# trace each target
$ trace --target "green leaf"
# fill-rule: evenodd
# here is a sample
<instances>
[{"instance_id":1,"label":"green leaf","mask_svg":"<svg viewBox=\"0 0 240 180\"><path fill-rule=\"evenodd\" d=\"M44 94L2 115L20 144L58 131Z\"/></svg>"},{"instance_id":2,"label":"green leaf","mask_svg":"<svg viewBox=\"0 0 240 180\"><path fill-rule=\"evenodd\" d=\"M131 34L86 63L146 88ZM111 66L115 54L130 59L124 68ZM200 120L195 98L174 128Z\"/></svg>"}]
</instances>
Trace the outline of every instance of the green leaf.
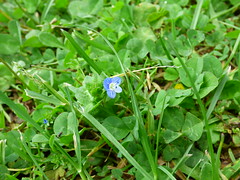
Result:
<instances>
[{"instance_id":1,"label":"green leaf","mask_svg":"<svg viewBox=\"0 0 240 180\"><path fill-rule=\"evenodd\" d=\"M32 141L32 142L39 143L48 143L48 139L43 135L41 134L37 134L33 136Z\"/></svg>"},{"instance_id":2,"label":"green leaf","mask_svg":"<svg viewBox=\"0 0 240 180\"><path fill-rule=\"evenodd\" d=\"M89 65L99 74L101 74L102 71L97 65L85 52L80 46L73 38L68 32L64 31L62 31L64 35L70 42L80 56L82 56Z\"/></svg>"},{"instance_id":3,"label":"green leaf","mask_svg":"<svg viewBox=\"0 0 240 180\"><path fill-rule=\"evenodd\" d=\"M30 157L28 155L24 150L23 145L21 143L19 132L15 130L11 130L13 131L9 131L6 136L7 142L7 146L10 148L23 159L27 161L31 161Z\"/></svg>"},{"instance_id":4,"label":"green leaf","mask_svg":"<svg viewBox=\"0 0 240 180\"><path fill-rule=\"evenodd\" d=\"M220 98L221 99L233 99L238 92L239 92L240 86L240 81L238 80L231 80L227 81L225 85L221 95Z\"/></svg>"},{"instance_id":5,"label":"green leaf","mask_svg":"<svg viewBox=\"0 0 240 180\"><path fill-rule=\"evenodd\" d=\"M134 7L133 11L134 13L133 20L136 25L139 25L139 27L145 27L149 26L148 19L149 17L150 19L152 14L157 12L157 10L156 6L152 4L147 2L143 2L143 3L140 4L142 5L136 6Z\"/></svg>"},{"instance_id":6,"label":"green leaf","mask_svg":"<svg viewBox=\"0 0 240 180\"><path fill-rule=\"evenodd\" d=\"M43 22L45 19L54 1L55 0L48 0L46 4L45 3L44 7L41 18L41 22Z\"/></svg>"},{"instance_id":7,"label":"green leaf","mask_svg":"<svg viewBox=\"0 0 240 180\"><path fill-rule=\"evenodd\" d=\"M134 37L140 40L145 43L145 41L149 40L149 39L154 41L158 40L157 39L154 33L151 28L145 27L139 27L141 28L137 28L134 34Z\"/></svg>"},{"instance_id":8,"label":"green leaf","mask_svg":"<svg viewBox=\"0 0 240 180\"><path fill-rule=\"evenodd\" d=\"M209 46L214 46L220 43L224 38L224 33L219 31L216 31L211 34L207 36L206 37L206 41Z\"/></svg>"},{"instance_id":9,"label":"green leaf","mask_svg":"<svg viewBox=\"0 0 240 180\"><path fill-rule=\"evenodd\" d=\"M0 34L0 54L8 55L13 54L19 51L20 47L20 45L18 39L15 38L8 34Z\"/></svg>"},{"instance_id":10,"label":"green leaf","mask_svg":"<svg viewBox=\"0 0 240 180\"><path fill-rule=\"evenodd\" d=\"M170 129L168 129L164 131L163 134L163 138L166 144L168 144L180 137L182 134L182 133L169 130Z\"/></svg>"},{"instance_id":11,"label":"green leaf","mask_svg":"<svg viewBox=\"0 0 240 180\"><path fill-rule=\"evenodd\" d=\"M59 115L58 116L55 120L53 127L54 133L57 135L61 133L63 136L68 135L72 133L73 132L69 131L69 126L68 119L69 121L68 117L69 113L68 112L64 112Z\"/></svg>"},{"instance_id":12,"label":"green leaf","mask_svg":"<svg viewBox=\"0 0 240 180\"><path fill-rule=\"evenodd\" d=\"M188 87L191 87L191 82L188 76L183 67L181 67L177 69L179 73L180 79L183 84ZM191 67L187 67L188 70L192 79L195 81L196 81L197 77L196 75L196 71Z\"/></svg>"},{"instance_id":13,"label":"green leaf","mask_svg":"<svg viewBox=\"0 0 240 180\"><path fill-rule=\"evenodd\" d=\"M203 71L208 71L213 73L216 77L220 77L221 76L223 71L221 63L216 57L211 55L208 55L204 57L203 60Z\"/></svg>"},{"instance_id":14,"label":"green leaf","mask_svg":"<svg viewBox=\"0 0 240 180\"><path fill-rule=\"evenodd\" d=\"M194 115L189 112L187 112L184 125L183 124L182 131L190 140L195 141L199 140L202 135L203 131L203 122L198 118Z\"/></svg>"},{"instance_id":15,"label":"green leaf","mask_svg":"<svg viewBox=\"0 0 240 180\"><path fill-rule=\"evenodd\" d=\"M9 174L8 168L6 166L2 164L0 164L0 179L6 179L6 175Z\"/></svg>"},{"instance_id":16,"label":"green leaf","mask_svg":"<svg viewBox=\"0 0 240 180\"><path fill-rule=\"evenodd\" d=\"M53 97L46 96L42 94L34 92L35 91L31 91L26 89L25 91L27 96L31 97L32 98L41 100L45 102L47 102L57 105L59 105L63 103L57 99Z\"/></svg>"},{"instance_id":17,"label":"green leaf","mask_svg":"<svg viewBox=\"0 0 240 180\"><path fill-rule=\"evenodd\" d=\"M186 63L187 67L189 67L193 68L196 74L198 75L202 72L203 66L203 60L202 58L197 56L194 56L190 58Z\"/></svg>"},{"instance_id":18,"label":"green leaf","mask_svg":"<svg viewBox=\"0 0 240 180\"><path fill-rule=\"evenodd\" d=\"M34 13L36 10L39 3L39 0L23 0L23 2L27 11L27 12L32 13Z\"/></svg>"},{"instance_id":19,"label":"green leaf","mask_svg":"<svg viewBox=\"0 0 240 180\"><path fill-rule=\"evenodd\" d=\"M169 80L167 81L172 81L176 80L179 76L178 71L176 69L172 68L167 68L164 73L164 79Z\"/></svg>"},{"instance_id":20,"label":"green leaf","mask_svg":"<svg viewBox=\"0 0 240 180\"><path fill-rule=\"evenodd\" d=\"M163 153L163 157L165 161L170 161L175 158L179 158L181 157L181 153L179 149L174 145L168 145L164 148Z\"/></svg>"},{"instance_id":21,"label":"green leaf","mask_svg":"<svg viewBox=\"0 0 240 180\"><path fill-rule=\"evenodd\" d=\"M209 163L205 163L203 167L202 168L200 176L200 180L212 180L213 179L212 168L211 164Z\"/></svg>"},{"instance_id":22,"label":"green leaf","mask_svg":"<svg viewBox=\"0 0 240 180\"><path fill-rule=\"evenodd\" d=\"M166 108L164 112L163 118L163 122L162 123L164 127L173 131L180 131L184 122L184 116L182 110L177 108Z\"/></svg>"},{"instance_id":23,"label":"green leaf","mask_svg":"<svg viewBox=\"0 0 240 180\"><path fill-rule=\"evenodd\" d=\"M128 128L128 127L124 122L123 120L115 116L110 116L106 118L103 122L103 126L118 140L125 138L130 131Z\"/></svg>"},{"instance_id":24,"label":"green leaf","mask_svg":"<svg viewBox=\"0 0 240 180\"><path fill-rule=\"evenodd\" d=\"M43 45L44 44L45 46L52 47L63 48L63 49L65 48L61 42L52 34L49 32L41 32L39 35L39 39Z\"/></svg>"},{"instance_id":25,"label":"green leaf","mask_svg":"<svg viewBox=\"0 0 240 180\"><path fill-rule=\"evenodd\" d=\"M175 45L177 49L179 54L183 56L188 56L192 53L192 49L191 45L189 41L184 35L180 35L177 39L176 38Z\"/></svg>"},{"instance_id":26,"label":"green leaf","mask_svg":"<svg viewBox=\"0 0 240 180\"><path fill-rule=\"evenodd\" d=\"M156 115L160 114L161 112L164 100L165 98L164 110L168 105L168 103L170 98L171 97L167 96L167 94L165 90L161 90L158 94L155 102L155 109L153 110L153 114Z\"/></svg>"},{"instance_id":27,"label":"green leaf","mask_svg":"<svg viewBox=\"0 0 240 180\"><path fill-rule=\"evenodd\" d=\"M215 75L210 72L206 72L204 73L203 82L200 88L199 92L200 98L203 98L204 97L212 91L218 86L218 80Z\"/></svg>"},{"instance_id":28,"label":"green leaf","mask_svg":"<svg viewBox=\"0 0 240 180\"><path fill-rule=\"evenodd\" d=\"M167 94L170 99L169 102L169 106L173 107L179 105L186 97L191 95L192 94L192 90L190 89L180 90L182 89L171 89L167 91Z\"/></svg>"},{"instance_id":29,"label":"green leaf","mask_svg":"<svg viewBox=\"0 0 240 180\"><path fill-rule=\"evenodd\" d=\"M55 0L55 7L59 9L64 9L62 8L66 9L68 7L69 1L70 0Z\"/></svg>"},{"instance_id":30,"label":"green leaf","mask_svg":"<svg viewBox=\"0 0 240 180\"><path fill-rule=\"evenodd\" d=\"M187 35L191 43L192 47L196 46L197 45L205 39L205 36L203 32L196 30L191 29L187 31Z\"/></svg>"},{"instance_id":31,"label":"green leaf","mask_svg":"<svg viewBox=\"0 0 240 180\"><path fill-rule=\"evenodd\" d=\"M12 83L13 85L15 81L14 82L14 77L13 77L11 72L10 71L4 64L0 64L0 90L3 91L8 90Z\"/></svg>"},{"instance_id":32,"label":"green leaf","mask_svg":"<svg viewBox=\"0 0 240 180\"><path fill-rule=\"evenodd\" d=\"M128 49L137 54L137 53L141 52L140 51L143 47L143 42L137 38L133 38L128 41L126 46L127 48Z\"/></svg>"},{"instance_id":33,"label":"green leaf","mask_svg":"<svg viewBox=\"0 0 240 180\"><path fill-rule=\"evenodd\" d=\"M102 9L103 5L103 0L97 0L99 1L91 0L86 1L84 0L80 0L78 1L73 1L69 3L68 9L72 17L78 17L83 18L90 17L95 14Z\"/></svg>"},{"instance_id":34,"label":"green leaf","mask_svg":"<svg viewBox=\"0 0 240 180\"><path fill-rule=\"evenodd\" d=\"M8 26L10 34L19 41L19 44L22 44L21 29L19 22L15 20L11 20L13 21L9 21Z\"/></svg>"}]
</instances>

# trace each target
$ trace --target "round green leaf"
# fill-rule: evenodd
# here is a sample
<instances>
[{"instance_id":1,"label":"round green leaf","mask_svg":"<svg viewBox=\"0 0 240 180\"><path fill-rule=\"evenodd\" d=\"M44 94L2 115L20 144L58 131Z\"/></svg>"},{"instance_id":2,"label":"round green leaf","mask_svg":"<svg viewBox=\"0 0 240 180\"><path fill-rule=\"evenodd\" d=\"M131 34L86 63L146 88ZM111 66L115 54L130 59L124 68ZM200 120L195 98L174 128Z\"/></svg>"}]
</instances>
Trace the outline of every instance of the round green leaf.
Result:
<instances>
[{"instance_id":1,"label":"round green leaf","mask_svg":"<svg viewBox=\"0 0 240 180\"><path fill-rule=\"evenodd\" d=\"M44 143L48 142L48 139L43 135L41 134L37 134L33 136L32 141L33 142L40 143Z\"/></svg>"},{"instance_id":2,"label":"round green leaf","mask_svg":"<svg viewBox=\"0 0 240 180\"><path fill-rule=\"evenodd\" d=\"M79 18L89 17L89 16L97 13L103 6L103 0L97 0L99 1L93 0L89 0L87 1L81 0L77 1L74 1L70 2L69 7L68 5L68 10L73 17L81 17Z\"/></svg>"},{"instance_id":3,"label":"round green leaf","mask_svg":"<svg viewBox=\"0 0 240 180\"><path fill-rule=\"evenodd\" d=\"M206 96L208 94L218 86L218 80L214 74L210 72L205 72L204 75L203 79L203 83L201 85L199 92L200 97L202 98Z\"/></svg>"},{"instance_id":4,"label":"round green leaf","mask_svg":"<svg viewBox=\"0 0 240 180\"><path fill-rule=\"evenodd\" d=\"M165 71L164 75L164 79L169 80L167 81L172 81L176 80L179 76L179 75L176 69L172 68L167 68Z\"/></svg>"},{"instance_id":5,"label":"round green leaf","mask_svg":"<svg viewBox=\"0 0 240 180\"><path fill-rule=\"evenodd\" d=\"M128 133L130 132L128 127L124 122L123 120L115 116L112 116L108 117L104 120L103 125L106 129L108 129L109 133L110 131L112 135L118 140L122 139L127 136Z\"/></svg>"},{"instance_id":6,"label":"round green leaf","mask_svg":"<svg viewBox=\"0 0 240 180\"><path fill-rule=\"evenodd\" d=\"M181 133L172 131L168 129L165 131L164 130L163 137L163 138L166 144L168 144L175 140L183 134Z\"/></svg>"},{"instance_id":7,"label":"round green leaf","mask_svg":"<svg viewBox=\"0 0 240 180\"><path fill-rule=\"evenodd\" d=\"M216 57L211 55L208 55L204 57L203 60L203 71L208 71L213 73L216 77L220 77L221 76L223 71L221 63Z\"/></svg>"},{"instance_id":8,"label":"round green leaf","mask_svg":"<svg viewBox=\"0 0 240 180\"><path fill-rule=\"evenodd\" d=\"M42 41L40 42L46 46L51 47L53 47L64 48L63 44L52 34L48 32L41 32L39 35L39 40Z\"/></svg>"},{"instance_id":9,"label":"round green leaf","mask_svg":"<svg viewBox=\"0 0 240 180\"><path fill-rule=\"evenodd\" d=\"M190 140L195 141L199 140L202 135L203 131L203 122L198 118L194 115L189 112L187 112L184 125L183 126L182 130L183 132Z\"/></svg>"},{"instance_id":10,"label":"round green leaf","mask_svg":"<svg viewBox=\"0 0 240 180\"><path fill-rule=\"evenodd\" d=\"M60 114L55 120L53 127L54 133L57 135L61 133L63 134L61 135L67 135L68 131L68 113L66 112L64 112Z\"/></svg>"},{"instance_id":11,"label":"round green leaf","mask_svg":"<svg viewBox=\"0 0 240 180\"><path fill-rule=\"evenodd\" d=\"M167 108L164 112L163 118L163 122L162 123L164 127L173 131L177 131L181 130L182 126L184 122L184 116L182 110L177 108Z\"/></svg>"},{"instance_id":12,"label":"round green leaf","mask_svg":"<svg viewBox=\"0 0 240 180\"><path fill-rule=\"evenodd\" d=\"M172 145L168 145L164 148L163 153L163 157L165 161L171 161L172 159L181 157L181 153L180 151L176 146Z\"/></svg>"},{"instance_id":13,"label":"round green leaf","mask_svg":"<svg viewBox=\"0 0 240 180\"><path fill-rule=\"evenodd\" d=\"M6 55L13 54L17 52L18 52L19 48L20 48L19 41L15 38L10 35L6 34L0 34L0 54L4 54Z\"/></svg>"},{"instance_id":14,"label":"round green leaf","mask_svg":"<svg viewBox=\"0 0 240 180\"><path fill-rule=\"evenodd\" d=\"M205 36L203 32L191 29L187 32L187 34L189 39L191 43L191 44L193 47L197 45L205 39Z\"/></svg>"}]
</instances>

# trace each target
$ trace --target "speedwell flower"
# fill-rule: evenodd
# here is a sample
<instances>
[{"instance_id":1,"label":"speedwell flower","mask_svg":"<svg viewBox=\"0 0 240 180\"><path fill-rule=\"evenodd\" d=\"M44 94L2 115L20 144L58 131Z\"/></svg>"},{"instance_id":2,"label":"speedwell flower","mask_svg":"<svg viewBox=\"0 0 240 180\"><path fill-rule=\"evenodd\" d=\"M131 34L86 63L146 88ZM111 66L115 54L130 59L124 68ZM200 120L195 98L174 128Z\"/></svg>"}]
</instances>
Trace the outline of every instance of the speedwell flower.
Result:
<instances>
[{"instance_id":1,"label":"speedwell flower","mask_svg":"<svg viewBox=\"0 0 240 180\"><path fill-rule=\"evenodd\" d=\"M119 77L115 77L111 78L106 78L103 83L103 85L105 89L106 90L108 95L110 98L114 98L116 97L116 93L120 93L122 92L122 88L119 86L121 83L121 78Z\"/></svg>"},{"instance_id":2,"label":"speedwell flower","mask_svg":"<svg viewBox=\"0 0 240 180\"><path fill-rule=\"evenodd\" d=\"M49 123L48 122L48 120L44 119L43 122L45 124Z\"/></svg>"}]
</instances>

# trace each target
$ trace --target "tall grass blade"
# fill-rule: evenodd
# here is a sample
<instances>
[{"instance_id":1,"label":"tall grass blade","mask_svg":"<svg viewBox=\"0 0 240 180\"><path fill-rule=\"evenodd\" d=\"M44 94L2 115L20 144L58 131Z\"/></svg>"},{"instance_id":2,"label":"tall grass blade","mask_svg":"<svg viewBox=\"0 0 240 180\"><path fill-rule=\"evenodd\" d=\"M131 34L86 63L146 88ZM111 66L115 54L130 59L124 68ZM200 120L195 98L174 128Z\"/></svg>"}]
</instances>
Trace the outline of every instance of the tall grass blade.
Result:
<instances>
[{"instance_id":1,"label":"tall grass blade","mask_svg":"<svg viewBox=\"0 0 240 180\"><path fill-rule=\"evenodd\" d=\"M55 0L48 0L48 1L45 7L44 8L41 18L41 22L42 24L45 19L54 1Z\"/></svg>"},{"instance_id":2,"label":"tall grass blade","mask_svg":"<svg viewBox=\"0 0 240 180\"><path fill-rule=\"evenodd\" d=\"M6 139L2 140L0 140L0 164L5 165L5 157L6 151L5 153L6 147Z\"/></svg>"},{"instance_id":3,"label":"tall grass blade","mask_svg":"<svg viewBox=\"0 0 240 180\"><path fill-rule=\"evenodd\" d=\"M177 180L167 169L162 166L158 166L159 169L163 171L167 176L168 174L168 177L172 180Z\"/></svg>"},{"instance_id":4,"label":"tall grass blade","mask_svg":"<svg viewBox=\"0 0 240 180\"><path fill-rule=\"evenodd\" d=\"M94 47L99 48L97 49L103 50L111 54L113 53L111 49L109 47L102 44L89 39L79 33L80 32L75 31L74 33L77 37L81 39L87 43L93 46Z\"/></svg>"},{"instance_id":5,"label":"tall grass blade","mask_svg":"<svg viewBox=\"0 0 240 180\"><path fill-rule=\"evenodd\" d=\"M69 90L67 86L65 86L65 91L67 95L68 99L71 109L73 115L72 117L74 121L75 127L74 125L73 133L74 147L77 158L78 164L78 169L77 169L80 174L82 180L86 180L87 179L84 173L82 163L81 146L80 141L80 137L78 132L78 128L79 124L77 119L76 117L76 113L73 106L72 100L70 95Z\"/></svg>"},{"instance_id":6,"label":"tall grass blade","mask_svg":"<svg viewBox=\"0 0 240 180\"><path fill-rule=\"evenodd\" d=\"M193 19L191 24L190 29L196 29L197 24L199 17L203 2L203 0L198 0L200 1L196 1L198 2L197 5L197 6L194 13Z\"/></svg>"},{"instance_id":7,"label":"tall grass blade","mask_svg":"<svg viewBox=\"0 0 240 180\"><path fill-rule=\"evenodd\" d=\"M207 118L209 118L216 105L217 101L218 101L224 87L228 79L228 75L227 77L226 73L220 82L218 86L212 99L207 111Z\"/></svg>"},{"instance_id":8,"label":"tall grass blade","mask_svg":"<svg viewBox=\"0 0 240 180\"><path fill-rule=\"evenodd\" d=\"M62 32L64 35L69 41L75 49L79 55L83 57L86 62L99 74L101 74L102 71L97 65L84 51L79 45L73 38L69 33L63 30L62 31Z\"/></svg>"},{"instance_id":9,"label":"tall grass blade","mask_svg":"<svg viewBox=\"0 0 240 180\"><path fill-rule=\"evenodd\" d=\"M237 51L238 45L239 47L240 39L240 32L238 36L238 37L235 43L232 51L230 55L225 64L224 69L229 65L232 59Z\"/></svg>"}]
</instances>

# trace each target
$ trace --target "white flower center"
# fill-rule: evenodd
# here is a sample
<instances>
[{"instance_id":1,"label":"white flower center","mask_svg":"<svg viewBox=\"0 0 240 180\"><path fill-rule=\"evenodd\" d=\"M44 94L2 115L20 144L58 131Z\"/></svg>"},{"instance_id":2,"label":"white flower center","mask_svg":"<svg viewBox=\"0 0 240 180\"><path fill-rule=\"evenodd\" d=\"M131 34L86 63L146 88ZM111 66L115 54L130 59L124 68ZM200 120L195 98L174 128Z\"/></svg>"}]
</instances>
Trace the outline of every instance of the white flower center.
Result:
<instances>
[{"instance_id":1,"label":"white flower center","mask_svg":"<svg viewBox=\"0 0 240 180\"><path fill-rule=\"evenodd\" d=\"M117 84L115 83L110 83L109 85L109 89L114 91L117 87Z\"/></svg>"}]
</instances>

